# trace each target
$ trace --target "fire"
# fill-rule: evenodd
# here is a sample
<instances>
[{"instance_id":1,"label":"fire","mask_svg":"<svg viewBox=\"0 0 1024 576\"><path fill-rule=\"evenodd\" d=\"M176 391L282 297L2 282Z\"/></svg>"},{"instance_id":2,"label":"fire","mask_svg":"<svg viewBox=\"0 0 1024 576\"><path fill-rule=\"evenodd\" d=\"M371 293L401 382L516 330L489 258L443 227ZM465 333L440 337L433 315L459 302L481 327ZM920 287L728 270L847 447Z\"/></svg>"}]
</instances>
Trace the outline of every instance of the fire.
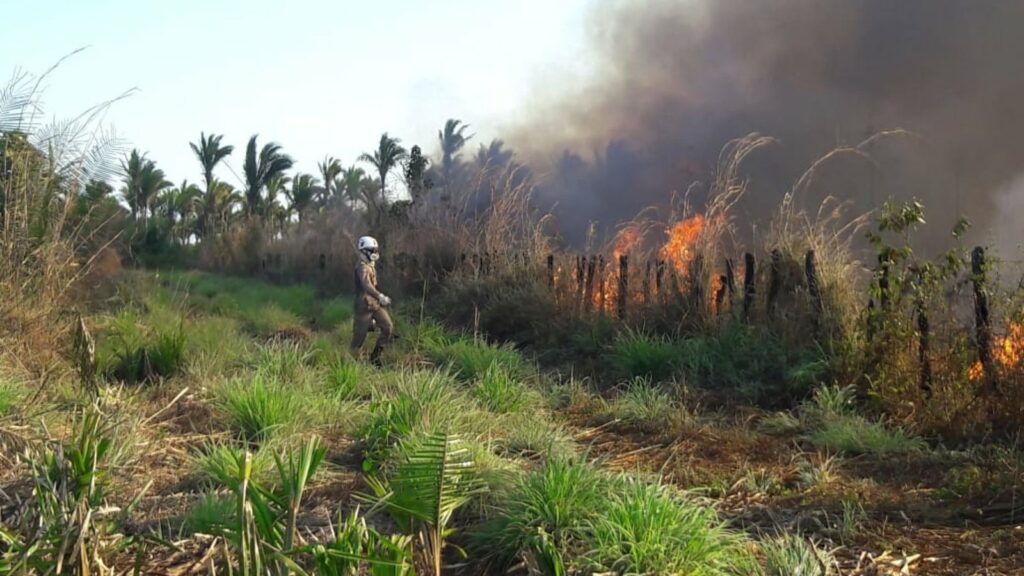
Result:
<instances>
[{"instance_id":1,"label":"fire","mask_svg":"<svg viewBox=\"0 0 1024 576\"><path fill-rule=\"evenodd\" d=\"M631 226L623 229L617 234L613 246L613 261L618 262L619 257L629 252L636 246L640 239L640 231L635 227Z\"/></svg>"},{"instance_id":2,"label":"fire","mask_svg":"<svg viewBox=\"0 0 1024 576\"><path fill-rule=\"evenodd\" d=\"M678 221L667 228L666 232L668 239L659 252L659 257L669 263L681 275L685 274L687 265L692 259L694 255L695 244L705 223L704 215L698 214L689 218Z\"/></svg>"},{"instance_id":3,"label":"fire","mask_svg":"<svg viewBox=\"0 0 1024 576\"><path fill-rule=\"evenodd\" d=\"M994 364L1003 368L1012 368L1020 365L1024 357L1024 324L1013 322L1009 323L1007 336L996 336L992 352ZM974 382L984 377L984 368L980 361L974 364L968 371L969 378Z\"/></svg>"}]
</instances>

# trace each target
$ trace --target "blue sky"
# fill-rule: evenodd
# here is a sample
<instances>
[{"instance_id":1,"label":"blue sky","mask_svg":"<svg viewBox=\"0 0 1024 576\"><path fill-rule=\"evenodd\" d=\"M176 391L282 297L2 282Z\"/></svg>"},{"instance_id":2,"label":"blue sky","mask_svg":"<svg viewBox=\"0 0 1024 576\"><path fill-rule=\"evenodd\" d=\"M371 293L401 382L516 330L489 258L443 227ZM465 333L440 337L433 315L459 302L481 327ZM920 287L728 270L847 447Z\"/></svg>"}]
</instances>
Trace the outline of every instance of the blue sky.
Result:
<instances>
[{"instance_id":1,"label":"blue sky","mask_svg":"<svg viewBox=\"0 0 1024 576\"><path fill-rule=\"evenodd\" d=\"M472 145L502 134L501 125L515 119L536 98L586 74L587 64L583 54L589 0L394 0L360 1L298 0L272 2L265 0L4 0L0 28L0 75L5 81L17 68L37 74L76 48L89 48L65 63L48 82L43 102L49 116L68 117L133 87L139 91L113 107L106 118L122 138L150 154L174 181L200 179L200 172L188 146L203 131L221 133L237 149L229 164L240 174L243 147L251 134L279 142L297 161L297 170L315 172L317 162L329 153L348 165L362 152L372 148L384 130L432 152L438 128L451 116L471 123L477 136ZM218 176L238 184L230 170L222 170Z\"/></svg>"}]
</instances>

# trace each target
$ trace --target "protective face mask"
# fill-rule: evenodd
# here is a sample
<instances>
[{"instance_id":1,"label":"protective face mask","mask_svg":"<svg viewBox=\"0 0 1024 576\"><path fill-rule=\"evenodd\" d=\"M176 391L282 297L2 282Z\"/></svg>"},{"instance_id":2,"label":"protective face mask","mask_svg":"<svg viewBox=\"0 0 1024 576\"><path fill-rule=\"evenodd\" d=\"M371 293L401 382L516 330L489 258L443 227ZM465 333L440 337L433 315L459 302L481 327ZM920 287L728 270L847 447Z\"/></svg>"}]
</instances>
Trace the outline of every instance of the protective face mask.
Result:
<instances>
[{"instance_id":1,"label":"protective face mask","mask_svg":"<svg viewBox=\"0 0 1024 576\"><path fill-rule=\"evenodd\" d=\"M376 262L379 258L379 254L377 253L371 253L369 257L371 261Z\"/></svg>"}]
</instances>

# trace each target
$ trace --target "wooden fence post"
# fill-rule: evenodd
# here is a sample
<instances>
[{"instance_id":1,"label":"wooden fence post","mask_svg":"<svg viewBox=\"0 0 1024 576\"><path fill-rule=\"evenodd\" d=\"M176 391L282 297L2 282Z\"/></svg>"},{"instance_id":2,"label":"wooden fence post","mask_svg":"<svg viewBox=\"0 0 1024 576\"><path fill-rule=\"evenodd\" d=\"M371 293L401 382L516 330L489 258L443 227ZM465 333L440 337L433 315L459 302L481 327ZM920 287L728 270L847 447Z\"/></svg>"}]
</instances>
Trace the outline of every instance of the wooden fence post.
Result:
<instances>
[{"instance_id":1,"label":"wooden fence post","mask_svg":"<svg viewBox=\"0 0 1024 576\"><path fill-rule=\"evenodd\" d=\"M767 298L767 310L769 317L774 317L778 297L781 290L782 278L781 279L782 253L778 248L772 250L769 272L769 286Z\"/></svg>"},{"instance_id":2,"label":"wooden fence post","mask_svg":"<svg viewBox=\"0 0 1024 576\"><path fill-rule=\"evenodd\" d=\"M606 311L606 264L604 256L600 254L599 258L598 269L599 311L603 313Z\"/></svg>"},{"instance_id":3,"label":"wooden fence post","mask_svg":"<svg viewBox=\"0 0 1024 576\"><path fill-rule=\"evenodd\" d=\"M628 257L625 253L619 256L619 263L617 303L617 313L619 320L624 320L626 316L626 312L628 300Z\"/></svg>"},{"instance_id":4,"label":"wooden fence post","mask_svg":"<svg viewBox=\"0 0 1024 576\"><path fill-rule=\"evenodd\" d=\"M753 305L754 298L756 294L755 280L756 278L756 260L752 253L747 252L744 256L745 265L744 278L743 322L748 322Z\"/></svg>"},{"instance_id":5,"label":"wooden fence post","mask_svg":"<svg viewBox=\"0 0 1024 576\"><path fill-rule=\"evenodd\" d=\"M930 361L930 326L923 299L919 297L917 304L918 350L920 375L919 376L919 387L924 392L926 397L931 397L932 387L932 373Z\"/></svg>"},{"instance_id":6,"label":"wooden fence post","mask_svg":"<svg viewBox=\"0 0 1024 576\"><path fill-rule=\"evenodd\" d=\"M735 295L735 277L734 264L732 258L727 258L725 262L726 267L725 284L730 303L732 302Z\"/></svg>"},{"instance_id":7,"label":"wooden fence post","mask_svg":"<svg viewBox=\"0 0 1024 576\"><path fill-rule=\"evenodd\" d=\"M972 281L975 299L975 326L979 360L982 365L987 386L990 392L999 393L997 377L992 355L992 338L990 312L987 290L987 285L985 258L985 249L977 246L972 252Z\"/></svg>"},{"instance_id":8,"label":"wooden fence post","mask_svg":"<svg viewBox=\"0 0 1024 576\"><path fill-rule=\"evenodd\" d=\"M815 325L820 324L824 313L824 306L821 293L816 264L815 250L808 250L805 256L805 274L814 314L815 314L814 321Z\"/></svg>"},{"instance_id":9,"label":"wooden fence post","mask_svg":"<svg viewBox=\"0 0 1024 576\"><path fill-rule=\"evenodd\" d=\"M719 276L719 285L714 297L715 314L720 315L724 308L725 295L726 295L728 288L727 289L728 284L727 275L723 274Z\"/></svg>"},{"instance_id":10,"label":"wooden fence post","mask_svg":"<svg viewBox=\"0 0 1024 576\"><path fill-rule=\"evenodd\" d=\"M652 270L652 263L649 258L646 262L645 271L642 280L642 285L643 301L645 306L650 305L651 301L651 293L650 278Z\"/></svg>"},{"instance_id":11,"label":"wooden fence post","mask_svg":"<svg viewBox=\"0 0 1024 576\"><path fill-rule=\"evenodd\" d=\"M665 275L666 264L665 260L659 259L656 263L655 281L656 295L663 304L666 300L663 295L664 273Z\"/></svg>"},{"instance_id":12,"label":"wooden fence post","mask_svg":"<svg viewBox=\"0 0 1024 576\"><path fill-rule=\"evenodd\" d=\"M585 256L583 260L587 260L586 267L586 276L584 296L584 308L585 312L589 312L592 309L593 299L594 277L595 273L596 259L594 256L590 256L589 260Z\"/></svg>"},{"instance_id":13,"label":"wooden fence post","mask_svg":"<svg viewBox=\"0 0 1024 576\"><path fill-rule=\"evenodd\" d=\"M691 272L689 280L690 284L689 291L690 305L693 310L703 311L704 307L704 287L703 282L705 281L704 266L704 259L703 254L696 254L693 260L690 268Z\"/></svg>"},{"instance_id":14,"label":"wooden fence post","mask_svg":"<svg viewBox=\"0 0 1024 576\"><path fill-rule=\"evenodd\" d=\"M546 260L548 280L548 285L550 289L555 290L555 272L554 255L549 253Z\"/></svg>"}]
</instances>

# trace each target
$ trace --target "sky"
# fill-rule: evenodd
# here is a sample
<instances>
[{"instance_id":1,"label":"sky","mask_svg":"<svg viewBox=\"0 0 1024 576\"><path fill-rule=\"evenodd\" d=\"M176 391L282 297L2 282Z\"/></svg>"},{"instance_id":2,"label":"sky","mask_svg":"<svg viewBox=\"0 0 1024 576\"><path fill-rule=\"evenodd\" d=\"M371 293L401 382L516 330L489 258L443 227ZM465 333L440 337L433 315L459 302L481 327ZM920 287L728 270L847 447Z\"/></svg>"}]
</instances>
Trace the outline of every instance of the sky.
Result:
<instances>
[{"instance_id":1,"label":"sky","mask_svg":"<svg viewBox=\"0 0 1024 576\"><path fill-rule=\"evenodd\" d=\"M330 154L347 166L375 146L383 131L400 138L405 146L419 144L429 155L436 147L437 131L448 117L467 121L476 135L471 148L501 134L502 125L513 121L533 99L558 83L571 83L588 72L583 50L589 0L289 0L4 0L0 28L0 78L4 81L20 70L38 75L75 49L87 48L63 64L47 81L42 105L51 118L67 118L131 89L135 93L111 107L105 120L127 144L148 153L174 182L201 180L201 171L187 143L197 141L201 130L225 135L223 142L236 145L227 170L219 169L217 176L238 186L247 138L258 133L260 143L273 140L295 159L297 171L316 173L316 163Z\"/></svg>"}]
</instances>

